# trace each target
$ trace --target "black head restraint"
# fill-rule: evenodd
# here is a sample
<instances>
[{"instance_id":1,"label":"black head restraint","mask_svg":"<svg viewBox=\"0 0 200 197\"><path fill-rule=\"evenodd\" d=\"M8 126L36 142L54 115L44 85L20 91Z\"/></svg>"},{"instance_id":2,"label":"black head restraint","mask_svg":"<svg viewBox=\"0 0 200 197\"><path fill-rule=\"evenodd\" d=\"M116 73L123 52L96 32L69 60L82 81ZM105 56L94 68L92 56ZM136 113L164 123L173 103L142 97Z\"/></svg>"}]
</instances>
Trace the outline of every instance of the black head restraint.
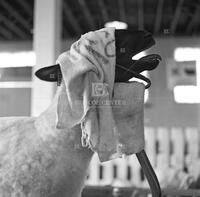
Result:
<instances>
[{"instance_id":1,"label":"black head restraint","mask_svg":"<svg viewBox=\"0 0 200 197\"><path fill-rule=\"evenodd\" d=\"M156 54L148 55L143 57L138 60L133 60L132 57L137 54L149 48L155 44L155 42L152 36L149 32L144 31L126 30L115 30L116 55L116 63L115 78L115 82L126 82L133 77L144 80L147 83L146 88L150 87L151 83L149 79L142 75L140 73L146 70L152 70L156 68L162 58ZM62 76L60 65L56 64L51 66L42 68L37 71L35 75L42 80L52 82L56 82L60 83Z\"/></svg>"}]
</instances>

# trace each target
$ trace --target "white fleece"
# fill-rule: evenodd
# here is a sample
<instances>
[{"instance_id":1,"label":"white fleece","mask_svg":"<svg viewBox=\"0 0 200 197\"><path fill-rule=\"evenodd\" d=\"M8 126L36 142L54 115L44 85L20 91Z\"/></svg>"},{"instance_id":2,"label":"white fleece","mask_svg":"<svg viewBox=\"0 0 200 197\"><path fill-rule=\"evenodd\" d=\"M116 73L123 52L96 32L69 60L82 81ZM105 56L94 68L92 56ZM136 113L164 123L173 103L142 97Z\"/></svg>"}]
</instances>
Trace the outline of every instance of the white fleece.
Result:
<instances>
[{"instance_id":1,"label":"white fleece","mask_svg":"<svg viewBox=\"0 0 200 197\"><path fill-rule=\"evenodd\" d=\"M51 107L38 117L35 118L31 117L19 117L0 118L0 197L63 197L67 196L72 197L80 197L87 171L93 152L86 148L82 147L81 142L81 130L80 125L70 129L56 129L56 119L58 96L60 93L60 87Z\"/></svg>"}]
</instances>

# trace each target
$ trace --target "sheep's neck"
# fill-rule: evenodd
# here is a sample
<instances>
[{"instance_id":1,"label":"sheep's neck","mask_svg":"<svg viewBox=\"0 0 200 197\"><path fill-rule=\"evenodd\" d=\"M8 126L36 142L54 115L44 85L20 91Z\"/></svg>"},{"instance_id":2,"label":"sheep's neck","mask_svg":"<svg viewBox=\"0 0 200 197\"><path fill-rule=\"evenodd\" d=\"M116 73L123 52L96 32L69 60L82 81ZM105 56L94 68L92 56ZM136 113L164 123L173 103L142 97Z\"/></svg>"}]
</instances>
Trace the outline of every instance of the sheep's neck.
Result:
<instances>
[{"instance_id":1,"label":"sheep's neck","mask_svg":"<svg viewBox=\"0 0 200 197\"><path fill-rule=\"evenodd\" d=\"M56 129L56 121L57 103L58 91L51 105L38 119L38 125L42 125L43 128L40 129L41 133L40 134L41 138L51 144L54 144L57 149L58 161L55 167L52 171L52 178L57 177L57 183L62 182L62 187L66 189L65 193L59 194L58 196L63 196L63 194L67 196L74 197L80 197L82 188L83 188L85 179L87 175L87 171L91 159L93 154L93 152L87 148L82 147L81 142L81 130L79 125L71 129ZM63 175L62 179L58 177L61 175Z\"/></svg>"}]
</instances>

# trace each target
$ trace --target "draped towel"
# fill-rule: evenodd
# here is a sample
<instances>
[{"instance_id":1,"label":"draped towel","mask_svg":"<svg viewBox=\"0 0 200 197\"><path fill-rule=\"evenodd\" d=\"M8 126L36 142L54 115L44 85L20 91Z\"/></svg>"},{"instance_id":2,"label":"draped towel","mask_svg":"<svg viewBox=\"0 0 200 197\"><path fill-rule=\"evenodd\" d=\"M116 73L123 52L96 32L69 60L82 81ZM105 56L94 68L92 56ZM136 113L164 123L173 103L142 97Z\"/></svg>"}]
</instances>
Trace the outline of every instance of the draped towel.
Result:
<instances>
[{"instance_id":1,"label":"draped towel","mask_svg":"<svg viewBox=\"0 0 200 197\"><path fill-rule=\"evenodd\" d=\"M120 156L123 154L130 154L142 149L144 144L143 135L143 103L144 85L136 82L128 84L122 83L114 84L116 59L115 38L115 28L105 28L100 30L83 34L79 40L72 45L69 51L65 52L58 57L57 61L60 65L63 77L64 91L61 97L60 102L65 103L65 110L59 108L59 102L58 104L58 111L57 128L73 127L78 124L80 124L82 131L82 145L90 147L93 151L97 152L101 161L106 161ZM131 118L133 114L137 114L133 118L140 114L141 120L136 124L140 123L140 126L133 126ZM135 108L129 105L136 106L139 102L139 113L129 110ZM135 133L140 133L140 138L136 137ZM130 98L136 97L136 101ZM131 141L135 135L134 141ZM124 112L126 109L128 113Z\"/></svg>"}]
</instances>

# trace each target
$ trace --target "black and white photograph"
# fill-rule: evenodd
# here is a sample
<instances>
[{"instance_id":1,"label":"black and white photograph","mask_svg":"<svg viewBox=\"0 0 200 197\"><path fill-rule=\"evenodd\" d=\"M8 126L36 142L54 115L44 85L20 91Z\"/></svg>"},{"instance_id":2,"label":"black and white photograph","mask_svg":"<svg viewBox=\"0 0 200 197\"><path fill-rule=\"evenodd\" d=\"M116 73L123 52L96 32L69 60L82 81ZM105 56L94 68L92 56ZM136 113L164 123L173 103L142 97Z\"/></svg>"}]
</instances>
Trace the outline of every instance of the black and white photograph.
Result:
<instances>
[{"instance_id":1,"label":"black and white photograph","mask_svg":"<svg viewBox=\"0 0 200 197\"><path fill-rule=\"evenodd\" d=\"M0 0L0 197L200 197L200 0Z\"/></svg>"}]
</instances>

